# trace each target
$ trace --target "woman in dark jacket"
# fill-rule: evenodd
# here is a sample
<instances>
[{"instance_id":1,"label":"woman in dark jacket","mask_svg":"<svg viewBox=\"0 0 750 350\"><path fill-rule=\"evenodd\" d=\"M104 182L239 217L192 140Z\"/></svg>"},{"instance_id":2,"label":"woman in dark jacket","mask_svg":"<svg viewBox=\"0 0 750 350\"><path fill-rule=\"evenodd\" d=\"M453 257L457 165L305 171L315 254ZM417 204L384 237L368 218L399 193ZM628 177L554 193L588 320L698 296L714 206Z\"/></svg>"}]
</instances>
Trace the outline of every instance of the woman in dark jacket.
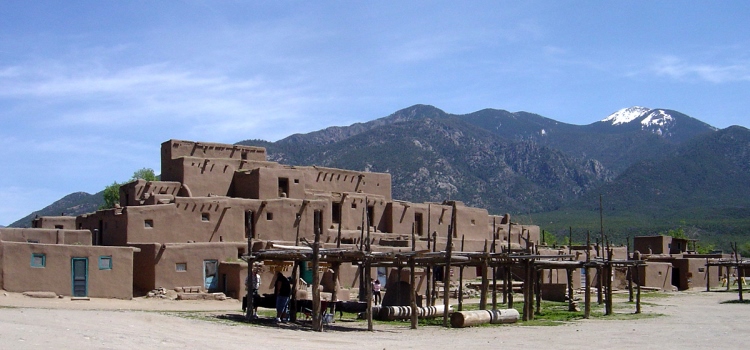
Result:
<instances>
[{"instance_id":1,"label":"woman in dark jacket","mask_svg":"<svg viewBox=\"0 0 750 350\"><path fill-rule=\"evenodd\" d=\"M280 272L277 272L274 293L276 296L276 310L277 312L276 321L280 322L287 319L286 310L291 294L291 284L287 278Z\"/></svg>"}]
</instances>

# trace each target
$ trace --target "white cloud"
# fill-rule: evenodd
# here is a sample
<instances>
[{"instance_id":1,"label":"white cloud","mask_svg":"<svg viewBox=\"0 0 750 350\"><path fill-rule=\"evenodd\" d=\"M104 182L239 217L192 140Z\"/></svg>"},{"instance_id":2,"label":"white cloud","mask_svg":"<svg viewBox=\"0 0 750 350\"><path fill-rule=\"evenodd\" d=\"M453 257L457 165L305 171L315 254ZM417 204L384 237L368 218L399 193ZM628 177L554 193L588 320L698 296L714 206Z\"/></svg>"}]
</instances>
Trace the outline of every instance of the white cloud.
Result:
<instances>
[{"instance_id":1,"label":"white cloud","mask_svg":"<svg viewBox=\"0 0 750 350\"><path fill-rule=\"evenodd\" d=\"M658 75L684 80L702 80L717 84L741 81L750 81L750 62L745 62L721 65L722 64L711 64L691 63L674 56L664 56L651 66L651 70Z\"/></svg>"}]
</instances>

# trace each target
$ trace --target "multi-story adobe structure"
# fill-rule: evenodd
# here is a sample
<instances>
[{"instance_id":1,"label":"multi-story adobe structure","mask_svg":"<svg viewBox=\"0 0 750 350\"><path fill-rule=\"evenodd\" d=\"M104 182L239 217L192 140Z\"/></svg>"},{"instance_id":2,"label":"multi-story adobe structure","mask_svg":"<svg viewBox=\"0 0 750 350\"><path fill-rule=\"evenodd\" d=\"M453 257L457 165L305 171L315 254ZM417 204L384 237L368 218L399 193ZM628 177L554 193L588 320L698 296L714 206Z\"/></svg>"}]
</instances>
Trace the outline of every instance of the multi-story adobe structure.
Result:
<instances>
[{"instance_id":1,"label":"multi-story adobe structure","mask_svg":"<svg viewBox=\"0 0 750 350\"><path fill-rule=\"evenodd\" d=\"M459 202L417 203L395 200L391 196L391 176L387 173L362 172L312 166L290 166L267 161L264 148L224 144L171 140L161 144L161 181L136 180L121 186L119 206L72 218L66 217L39 218L33 225L40 229L71 229L89 235L86 246L96 249L111 247L127 247L132 253L132 294L141 295L156 288L173 288L199 286L207 291L222 291L235 298L243 294L247 266L239 258L246 254L248 234L252 234L254 251L280 244L291 245L314 238L313 215L316 210L322 213L322 241L324 246L357 249L363 238L362 232L368 229L372 249L378 251L411 250L412 232L416 237L416 250L427 250L428 240L435 236L438 250L445 249L449 227L455 213L454 243L462 240L464 251L480 251L494 238L499 246L518 249L539 243L539 226L510 225L509 216L490 215L485 209L468 207ZM358 288L357 266L342 266L340 272L341 288ZM272 291L274 270L285 270L287 265L276 263L263 271L261 293ZM386 268L378 268L373 275L383 279L388 273ZM302 277L312 273L303 265ZM477 277L470 270L465 278Z\"/></svg>"}]
</instances>

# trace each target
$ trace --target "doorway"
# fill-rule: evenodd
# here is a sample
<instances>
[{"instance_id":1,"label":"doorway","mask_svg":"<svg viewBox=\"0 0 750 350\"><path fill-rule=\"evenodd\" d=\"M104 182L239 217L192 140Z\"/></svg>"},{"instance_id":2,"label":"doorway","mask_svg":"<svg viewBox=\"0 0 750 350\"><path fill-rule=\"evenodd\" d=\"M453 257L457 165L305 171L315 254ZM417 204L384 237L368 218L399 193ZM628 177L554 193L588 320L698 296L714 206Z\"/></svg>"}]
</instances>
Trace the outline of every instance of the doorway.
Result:
<instances>
[{"instance_id":1,"label":"doorway","mask_svg":"<svg viewBox=\"0 0 750 350\"><path fill-rule=\"evenodd\" d=\"M215 292L218 286L218 260L204 260L204 285L205 289L209 292Z\"/></svg>"},{"instance_id":2,"label":"doorway","mask_svg":"<svg viewBox=\"0 0 750 350\"><path fill-rule=\"evenodd\" d=\"M73 297L88 297L87 288L88 266L88 258L72 258L71 264L72 274L72 293Z\"/></svg>"}]
</instances>

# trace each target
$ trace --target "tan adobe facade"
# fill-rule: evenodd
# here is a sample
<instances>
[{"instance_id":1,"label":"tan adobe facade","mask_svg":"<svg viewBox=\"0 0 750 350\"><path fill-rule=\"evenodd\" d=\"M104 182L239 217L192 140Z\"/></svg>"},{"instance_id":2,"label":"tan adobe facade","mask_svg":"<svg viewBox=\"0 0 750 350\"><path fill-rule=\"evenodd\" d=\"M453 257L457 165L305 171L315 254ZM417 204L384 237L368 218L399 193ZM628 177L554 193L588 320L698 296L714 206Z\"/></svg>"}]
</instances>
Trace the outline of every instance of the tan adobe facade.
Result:
<instances>
[{"instance_id":1,"label":"tan adobe facade","mask_svg":"<svg viewBox=\"0 0 750 350\"><path fill-rule=\"evenodd\" d=\"M455 205L454 250L480 251L495 238L498 247L524 248L539 244L540 231L538 226L509 225L509 216L492 216L485 209L468 207L459 202L431 203L413 203L392 199L391 174L365 172L310 166L290 166L267 161L265 149L256 147L174 140L161 144L161 181L136 180L121 186L119 206L76 217L44 217L35 220L35 227L75 229L67 232L84 232L88 240L81 244L93 250L127 246L132 255L130 282L127 293L141 295L155 288L199 287L204 290L224 292L231 296L243 296L245 287L236 282L244 280L247 267L237 261L246 254L248 233L253 232L253 250L261 250L274 244L291 245L314 239L313 216L316 210L322 212L322 241L325 246L358 249L365 231L370 231L370 246L377 251L412 250L411 237L414 231L417 250L427 250L428 238L437 240L437 250L444 250ZM357 266L341 266L340 277L341 288L359 288ZM275 271L289 269L281 265L263 269L261 292L269 292ZM373 276L388 276L388 271L373 268ZM476 271L467 270L466 278L476 278Z\"/></svg>"}]
</instances>

